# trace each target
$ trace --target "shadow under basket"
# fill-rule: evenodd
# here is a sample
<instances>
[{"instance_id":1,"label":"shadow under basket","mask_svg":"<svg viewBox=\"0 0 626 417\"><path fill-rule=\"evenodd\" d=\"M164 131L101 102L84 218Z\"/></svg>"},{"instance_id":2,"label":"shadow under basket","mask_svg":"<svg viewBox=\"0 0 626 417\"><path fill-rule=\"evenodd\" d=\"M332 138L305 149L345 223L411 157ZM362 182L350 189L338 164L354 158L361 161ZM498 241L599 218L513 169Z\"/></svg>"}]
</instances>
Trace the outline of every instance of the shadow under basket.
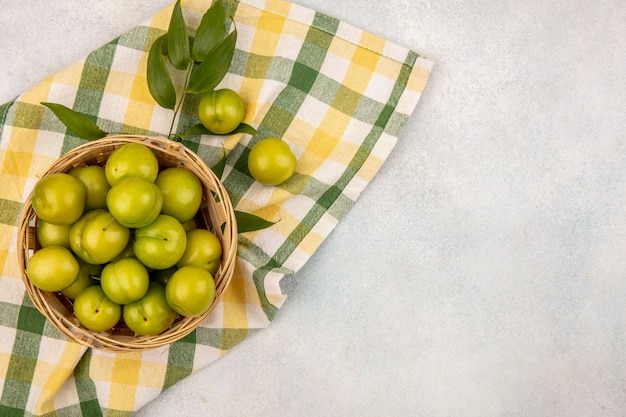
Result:
<instances>
[{"instance_id":1,"label":"shadow under basket","mask_svg":"<svg viewBox=\"0 0 626 417\"><path fill-rule=\"evenodd\" d=\"M203 198L201 207L196 217L199 227L209 230L215 234L221 242L223 252L220 266L214 277L216 285L216 294L213 303L205 313L197 317L178 317L169 329L156 336L144 336L136 335L121 321L112 329L106 332L93 332L80 325L73 312L72 301L61 294L43 291L33 286L26 273L29 258L40 248L36 238L37 218L31 203L32 193L28 196L19 220L17 247L17 254L22 278L30 298L36 307L59 331L71 339L88 347L109 352L143 351L173 343L191 333L214 310L227 288L234 272L237 252L237 228L233 206L223 185L215 175L195 153L180 143L160 137L122 135L108 137L84 144L67 152L46 170L42 176L58 172L67 172L76 166L97 165L104 166L109 156L116 148L131 142L141 143L151 149L157 157L161 169L176 166L183 167L194 173L201 181L203 188Z\"/></svg>"}]
</instances>

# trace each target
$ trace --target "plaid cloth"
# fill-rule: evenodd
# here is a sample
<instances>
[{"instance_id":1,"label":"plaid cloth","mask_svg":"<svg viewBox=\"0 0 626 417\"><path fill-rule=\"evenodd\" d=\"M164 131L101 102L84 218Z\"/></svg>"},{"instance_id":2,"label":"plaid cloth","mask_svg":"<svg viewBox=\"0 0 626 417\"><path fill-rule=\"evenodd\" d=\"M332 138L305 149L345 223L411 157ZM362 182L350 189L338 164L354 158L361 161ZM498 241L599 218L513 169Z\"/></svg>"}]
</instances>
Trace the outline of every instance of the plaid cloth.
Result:
<instances>
[{"instance_id":1,"label":"plaid cloth","mask_svg":"<svg viewBox=\"0 0 626 417\"><path fill-rule=\"evenodd\" d=\"M191 373L212 363L252 332L268 326L287 296L280 289L281 278L299 270L343 217L385 161L420 97L432 65L413 51L316 11L280 0L227 0L224 7L234 18L239 34L233 65L221 85L240 92L246 104L246 122L258 128L257 136L238 135L222 138L207 136L193 138L185 143L211 166L221 157L223 145L229 153L223 180L237 209L279 222L267 230L241 234L238 264L232 283L215 312L195 332L173 345L141 353L113 354L88 349L65 338L34 308L25 292L16 258L16 226L22 205L41 172L63 153L84 142L70 133L40 101L57 102L92 116L104 131L156 135L167 134L173 113L157 106L148 92L145 73L147 53L152 42L167 30L172 6L45 80L0 109L0 415L127 416ZM254 182L247 173L246 158L252 144L266 136L278 136L289 142L298 159L297 175L280 187L267 187ZM189 27L197 27L203 12L210 6L209 0L184 0L183 13ZM194 109L198 98L191 96L177 122L179 132L198 122Z\"/></svg>"}]
</instances>

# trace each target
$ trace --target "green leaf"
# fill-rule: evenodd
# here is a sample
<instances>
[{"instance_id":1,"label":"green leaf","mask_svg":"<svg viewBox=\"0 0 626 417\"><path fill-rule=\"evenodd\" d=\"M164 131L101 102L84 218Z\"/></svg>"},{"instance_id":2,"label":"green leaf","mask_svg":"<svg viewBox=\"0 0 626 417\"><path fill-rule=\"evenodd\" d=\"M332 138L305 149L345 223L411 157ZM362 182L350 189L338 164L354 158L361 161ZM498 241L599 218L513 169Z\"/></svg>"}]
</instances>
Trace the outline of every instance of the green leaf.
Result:
<instances>
[{"instance_id":1,"label":"green leaf","mask_svg":"<svg viewBox=\"0 0 626 417\"><path fill-rule=\"evenodd\" d=\"M255 135L257 134L257 130L253 127L249 125L244 123L240 123L240 125L230 134L238 133L242 133L251 135Z\"/></svg>"},{"instance_id":2,"label":"green leaf","mask_svg":"<svg viewBox=\"0 0 626 417\"><path fill-rule=\"evenodd\" d=\"M230 67L234 53L237 36L237 31L234 30L210 52L200 65L194 71L191 76L188 87L188 91L192 93L199 94L212 90L221 82Z\"/></svg>"},{"instance_id":3,"label":"green leaf","mask_svg":"<svg viewBox=\"0 0 626 417\"><path fill-rule=\"evenodd\" d=\"M87 140L96 140L102 138L108 134L102 130L90 119L85 115L79 112L73 110L63 105L55 103L43 102L41 104L49 108L60 120L66 127L76 135Z\"/></svg>"},{"instance_id":4,"label":"green leaf","mask_svg":"<svg viewBox=\"0 0 626 417\"><path fill-rule=\"evenodd\" d=\"M176 93L168 70L162 55L162 46L166 35L163 35L154 42L149 52L147 63L147 82L149 90L152 96L159 105L168 109L174 109L176 102Z\"/></svg>"},{"instance_id":5,"label":"green leaf","mask_svg":"<svg viewBox=\"0 0 626 417\"><path fill-rule=\"evenodd\" d=\"M203 124L199 124L191 126L182 136L186 137L189 136L193 136L205 134L208 135L224 136L233 134L242 133L253 135L257 133L256 129L249 125L242 122L237 128L231 132L224 134L220 134L213 132L206 128Z\"/></svg>"},{"instance_id":6,"label":"green leaf","mask_svg":"<svg viewBox=\"0 0 626 417\"><path fill-rule=\"evenodd\" d=\"M213 48L225 37L225 11L223 6L220 1L216 1L210 9L205 13L197 30L192 49L192 55L195 61L202 62Z\"/></svg>"},{"instance_id":7,"label":"green leaf","mask_svg":"<svg viewBox=\"0 0 626 417\"><path fill-rule=\"evenodd\" d=\"M190 62L189 42L189 38L187 34L187 28L182 13L180 2L180 0L177 0L173 10L167 34L167 45L168 57L172 65L179 70L183 70L187 68Z\"/></svg>"},{"instance_id":8,"label":"green leaf","mask_svg":"<svg viewBox=\"0 0 626 417\"><path fill-rule=\"evenodd\" d=\"M201 124L197 124L192 126L182 135L183 137L194 136L205 134L213 134Z\"/></svg>"},{"instance_id":9,"label":"green leaf","mask_svg":"<svg viewBox=\"0 0 626 417\"><path fill-rule=\"evenodd\" d=\"M276 223L268 221L258 216L248 213L235 210L235 216L237 224L238 229L238 233L242 233L259 230L267 228L271 226Z\"/></svg>"},{"instance_id":10,"label":"green leaf","mask_svg":"<svg viewBox=\"0 0 626 417\"><path fill-rule=\"evenodd\" d=\"M224 149L222 156L215 166L211 169L220 180L222 176L225 168L227 155L226 151Z\"/></svg>"}]
</instances>

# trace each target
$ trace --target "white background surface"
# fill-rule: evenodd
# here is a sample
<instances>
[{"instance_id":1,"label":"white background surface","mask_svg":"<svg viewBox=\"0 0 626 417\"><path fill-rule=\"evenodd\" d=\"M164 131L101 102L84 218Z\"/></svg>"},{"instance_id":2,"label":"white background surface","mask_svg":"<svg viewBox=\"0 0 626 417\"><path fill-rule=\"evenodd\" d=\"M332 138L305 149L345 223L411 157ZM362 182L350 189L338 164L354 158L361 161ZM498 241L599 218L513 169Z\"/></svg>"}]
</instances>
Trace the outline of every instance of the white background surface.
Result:
<instances>
[{"instance_id":1,"label":"white background surface","mask_svg":"<svg viewBox=\"0 0 626 417\"><path fill-rule=\"evenodd\" d=\"M283 282L289 297L272 324L244 341L222 359L173 387L136 414L142 416L623 416L626 412L626 97L626 3L621 0L438 1L420 0L297 0L299 4L324 12L411 48L436 62L431 79L393 154L359 201L301 272ZM6 101L142 21L171 2L167 0L63 0L0 0L0 102Z\"/></svg>"}]
</instances>

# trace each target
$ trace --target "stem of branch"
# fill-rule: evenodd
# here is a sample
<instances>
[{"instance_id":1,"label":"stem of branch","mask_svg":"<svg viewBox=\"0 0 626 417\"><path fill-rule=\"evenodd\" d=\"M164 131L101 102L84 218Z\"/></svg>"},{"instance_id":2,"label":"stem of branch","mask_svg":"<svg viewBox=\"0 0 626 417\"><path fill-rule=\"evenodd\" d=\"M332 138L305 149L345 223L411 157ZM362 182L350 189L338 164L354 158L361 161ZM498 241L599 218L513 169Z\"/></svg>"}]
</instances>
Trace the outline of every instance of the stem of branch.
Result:
<instances>
[{"instance_id":1,"label":"stem of branch","mask_svg":"<svg viewBox=\"0 0 626 417\"><path fill-rule=\"evenodd\" d=\"M185 80L183 87L181 98L176 107L174 113L167 138L171 138L173 131L176 118L181 109L187 94L187 89L191 74L193 66L193 61L191 61L186 69Z\"/></svg>"}]
</instances>

